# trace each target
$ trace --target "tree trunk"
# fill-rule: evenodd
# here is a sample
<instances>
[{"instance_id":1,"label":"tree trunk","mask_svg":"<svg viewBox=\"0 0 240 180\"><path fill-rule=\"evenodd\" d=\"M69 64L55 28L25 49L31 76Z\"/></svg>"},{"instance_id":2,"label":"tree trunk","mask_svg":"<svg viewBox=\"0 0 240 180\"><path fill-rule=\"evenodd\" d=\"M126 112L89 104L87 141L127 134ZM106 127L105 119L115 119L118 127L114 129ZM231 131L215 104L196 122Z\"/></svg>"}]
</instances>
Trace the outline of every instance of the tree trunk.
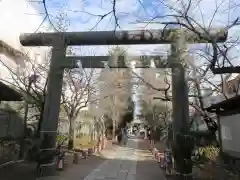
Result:
<instances>
[{"instance_id":1,"label":"tree trunk","mask_svg":"<svg viewBox=\"0 0 240 180\"><path fill-rule=\"evenodd\" d=\"M112 128L113 126L112 131L112 140L115 140L116 132L116 122L117 121L113 120L113 124Z\"/></svg>"},{"instance_id":2,"label":"tree trunk","mask_svg":"<svg viewBox=\"0 0 240 180\"><path fill-rule=\"evenodd\" d=\"M68 145L68 149L73 149L73 145L74 135L75 123L75 119L71 118L70 117L69 124L69 138Z\"/></svg>"},{"instance_id":3,"label":"tree trunk","mask_svg":"<svg viewBox=\"0 0 240 180\"><path fill-rule=\"evenodd\" d=\"M43 102L45 101L41 102L41 106L40 110L41 108L40 115L37 129L37 136L40 136L41 125L43 120L44 106L45 103Z\"/></svg>"}]
</instances>

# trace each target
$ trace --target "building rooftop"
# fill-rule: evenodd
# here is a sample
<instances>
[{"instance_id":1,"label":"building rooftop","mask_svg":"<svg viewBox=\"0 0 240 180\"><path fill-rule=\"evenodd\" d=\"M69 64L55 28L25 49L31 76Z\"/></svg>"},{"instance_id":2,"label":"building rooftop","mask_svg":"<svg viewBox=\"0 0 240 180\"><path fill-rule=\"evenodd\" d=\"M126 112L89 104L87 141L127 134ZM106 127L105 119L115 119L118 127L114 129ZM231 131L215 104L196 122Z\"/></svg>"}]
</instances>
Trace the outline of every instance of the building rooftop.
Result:
<instances>
[{"instance_id":1,"label":"building rooftop","mask_svg":"<svg viewBox=\"0 0 240 180\"><path fill-rule=\"evenodd\" d=\"M215 104L213 104L209 107L205 109L208 111L211 112L217 112L215 113L227 111L238 110L240 111L239 109L240 105L240 97L238 94L237 96L230 98Z\"/></svg>"},{"instance_id":2,"label":"building rooftop","mask_svg":"<svg viewBox=\"0 0 240 180\"><path fill-rule=\"evenodd\" d=\"M21 101L23 100L23 96L18 92L4 83L0 81L0 101ZM29 57L20 51L12 47L4 41L0 40L0 53L4 54L5 56L9 57L14 60L18 58L18 59L22 57L22 58L27 59Z\"/></svg>"},{"instance_id":3,"label":"building rooftop","mask_svg":"<svg viewBox=\"0 0 240 180\"><path fill-rule=\"evenodd\" d=\"M23 100L23 96L21 94L10 87L2 82L0 82L0 101L21 101Z\"/></svg>"}]
</instances>

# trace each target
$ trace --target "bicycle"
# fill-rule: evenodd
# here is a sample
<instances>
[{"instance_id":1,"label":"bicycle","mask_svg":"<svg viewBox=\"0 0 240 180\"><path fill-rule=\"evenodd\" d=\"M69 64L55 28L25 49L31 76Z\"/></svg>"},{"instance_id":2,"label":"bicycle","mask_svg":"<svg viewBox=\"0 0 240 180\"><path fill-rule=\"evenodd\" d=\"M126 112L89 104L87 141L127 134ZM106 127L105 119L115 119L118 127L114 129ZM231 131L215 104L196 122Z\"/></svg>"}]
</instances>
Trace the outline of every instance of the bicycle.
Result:
<instances>
[{"instance_id":1,"label":"bicycle","mask_svg":"<svg viewBox=\"0 0 240 180\"><path fill-rule=\"evenodd\" d=\"M63 160L65 156L65 152L63 150L63 145L66 139L63 140L63 141L58 144L56 148L51 151L40 150L40 148L38 151L36 155L37 159L36 157L37 164L36 168L37 176L41 177L45 176L44 175L43 167L45 166L45 162L48 162L52 160L52 157L54 157L54 161L53 162L55 166L56 164L56 169L58 169L57 164L58 166L59 161Z\"/></svg>"},{"instance_id":2,"label":"bicycle","mask_svg":"<svg viewBox=\"0 0 240 180\"><path fill-rule=\"evenodd\" d=\"M171 151L168 149L167 148L164 152L164 161L163 166L165 173L169 175L173 173L173 160Z\"/></svg>"},{"instance_id":3,"label":"bicycle","mask_svg":"<svg viewBox=\"0 0 240 180\"><path fill-rule=\"evenodd\" d=\"M56 170L57 168L58 159L60 159L60 155L62 159L63 157L63 153L61 152L59 147L57 147L54 151L50 152L45 151L44 153L44 150L39 152L37 157L38 157L36 161L37 161L36 172L37 172L37 176L39 177L43 177L44 175L44 171L43 169L45 165L46 167L46 162L51 162L53 156L54 158L53 162L54 164L55 166L56 164Z\"/></svg>"}]
</instances>

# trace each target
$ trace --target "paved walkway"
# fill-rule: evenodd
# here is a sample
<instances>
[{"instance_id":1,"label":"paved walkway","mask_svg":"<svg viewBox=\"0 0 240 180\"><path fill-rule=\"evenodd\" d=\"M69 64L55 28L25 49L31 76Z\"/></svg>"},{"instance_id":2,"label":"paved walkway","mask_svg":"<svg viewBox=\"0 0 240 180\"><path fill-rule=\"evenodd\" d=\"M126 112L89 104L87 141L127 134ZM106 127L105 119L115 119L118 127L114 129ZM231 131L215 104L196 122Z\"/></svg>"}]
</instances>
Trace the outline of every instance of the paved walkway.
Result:
<instances>
[{"instance_id":1,"label":"paved walkway","mask_svg":"<svg viewBox=\"0 0 240 180\"><path fill-rule=\"evenodd\" d=\"M147 148L147 144L145 140L140 140L130 139L126 147L122 147L118 146L111 151L107 151L103 152L103 156L105 156L104 161L100 165L95 168L87 175L83 177L78 166L75 166L73 169L71 168L65 172L59 177L55 178L59 180L65 180L69 179L74 180L157 180L155 179L161 180L165 180L161 170L158 165L153 159L151 154ZM47 180L51 180L48 177Z\"/></svg>"},{"instance_id":2,"label":"paved walkway","mask_svg":"<svg viewBox=\"0 0 240 180\"><path fill-rule=\"evenodd\" d=\"M107 157L110 158L107 160L98 167L91 172L88 176L83 179L85 180L103 180L107 179L126 180L132 180L136 179L136 174L137 160L136 149L138 148L138 144L136 141L130 140L127 147L118 147L114 153Z\"/></svg>"},{"instance_id":3,"label":"paved walkway","mask_svg":"<svg viewBox=\"0 0 240 180\"><path fill-rule=\"evenodd\" d=\"M140 140L138 144L138 149L135 151L138 153L138 157L137 170L137 176L136 180L165 180L165 178L161 169L159 166L159 165L154 159L153 161L153 156L151 152L149 150L149 145L147 141L141 140Z\"/></svg>"}]
</instances>

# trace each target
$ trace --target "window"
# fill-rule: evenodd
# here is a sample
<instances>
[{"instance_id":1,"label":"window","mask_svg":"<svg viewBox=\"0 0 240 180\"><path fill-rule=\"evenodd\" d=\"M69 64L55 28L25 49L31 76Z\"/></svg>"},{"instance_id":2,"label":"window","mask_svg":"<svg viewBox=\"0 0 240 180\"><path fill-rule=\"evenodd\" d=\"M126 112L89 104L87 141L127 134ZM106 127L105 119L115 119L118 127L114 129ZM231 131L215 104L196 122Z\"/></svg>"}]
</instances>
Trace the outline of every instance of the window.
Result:
<instances>
[{"instance_id":1,"label":"window","mask_svg":"<svg viewBox=\"0 0 240 180\"><path fill-rule=\"evenodd\" d=\"M227 85L227 93L230 94L237 93L239 88L238 89L239 84L234 82L228 82Z\"/></svg>"},{"instance_id":2,"label":"window","mask_svg":"<svg viewBox=\"0 0 240 180\"><path fill-rule=\"evenodd\" d=\"M159 72L157 72L155 76L156 79L160 79L161 77L161 73Z\"/></svg>"},{"instance_id":3,"label":"window","mask_svg":"<svg viewBox=\"0 0 240 180\"><path fill-rule=\"evenodd\" d=\"M238 91L237 83L236 85L235 82L232 86L232 91L233 93L237 93Z\"/></svg>"},{"instance_id":4,"label":"window","mask_svg":"<svg viewBox=\"0 0 240 180\"><path fill-rule=\"evenodd\" d=\"M42 59L41 61L41 55L39 54L35 54L35 63L37 64L41 64Z\"/></svg>"},{"instance_id":5,"label":"window","mask_svg":"<svg viewBox=\"0 0 240 180\"><path fill-rule=\"evenodd\" d=\"M123 84L122 86L122 83L118 82L116 82L115 86L116 84L116 88L122 88Z\"/></svg>"},{"instance_id":6,"label":"window","mask_svg":"<svg viewBox=\"0 0 240 180\"><path fill-rule=\"evenodd\" d=\"M234 82L233 87L233 91L234 93L238 93L239 92L240 84L240 79L236 79Z\"/></svg>"},{"instance_id":7,"label":"window","mask_svg":"<svg viewBox=\"0 0 240 180\"><path fill-rule=\"evenodd\" d=\"M17 65L16 70L16 74L20 74L20 73L22 70L21 66L18 64Z\"/></svg>"}]
</instances>

